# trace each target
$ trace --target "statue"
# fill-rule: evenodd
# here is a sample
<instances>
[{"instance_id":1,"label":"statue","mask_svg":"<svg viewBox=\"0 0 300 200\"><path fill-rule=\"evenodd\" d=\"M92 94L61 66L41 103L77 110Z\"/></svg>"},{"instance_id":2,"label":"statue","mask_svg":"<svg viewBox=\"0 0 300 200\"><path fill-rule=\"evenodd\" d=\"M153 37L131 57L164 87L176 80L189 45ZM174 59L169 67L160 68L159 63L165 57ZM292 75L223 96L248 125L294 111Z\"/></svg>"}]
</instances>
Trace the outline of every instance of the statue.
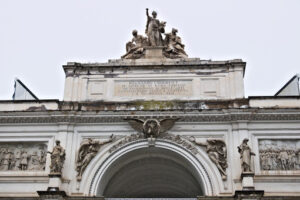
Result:
<instances>
[{"instance_id":1,"label":"statue","mask_svg":"<svg viewBox=\"0 0 300 200\"><path fill-rule=\"evenodd\" d=\"M255 153L252 152L251 149L247 143L248 143L249 139L245 138L240 146L238 146L238 152L240 153L240 157L242 161L241 168L242 166L242 172L252 172L251 167L251 156L255 156Z\"/></svg>"},{"instance_id":2,"label":"statue","mask_svg":"<svg viewBox=\"0 0 300 200\"><path fill-rule=\"evenodd\" d=\"M113 135L111 135L109 139L105 141L100 142L100 141L93 140L90 138L85 141L81 144L79 149L78 152L76 164L77 178L78 181L80 181L83 173L90 162L96 155L101 147L102 146L113 141Z\"/></svg>"},{"instance_id":3,"label":"statue","mask_svg":"<svg viewBox=\"0 0 300 200\"><path fill-rule=\"evenodd\" d=\"M52 152L47 152L51 154L51 161L50 170L50 174L61 174L63 166L65 159L65 151L61 145L60 147L60 141L58 140L56 140L56 145L53 149Z\"/></svg>"},{"instance_id":4,"label":"statue","mask_svg":"<svg viewBox=\"0 0 300 200\"><path fill-rule=\"evenodd\" d=\"M148 119L144 121L145 120L134 118L130 119L128 119L128 122L132 128L139 132L141 132L145 134L143 135L147 138L153 137L154 138L158 137L161 133L165 133L165 132L173 127L178 118L174 119L163 119L159 121L160 120L154 119Z\"/></svg>"},{"instance_id":5,"label":"statue","mask_svg":"<svg viewBox=\"0 0 300 200\"><path fill-rule=\"evenodd\" d=\"M145 32L148 37L149 45L152 46L163 46L163 41L161 33L164 33L165 22L160 22L157 18L156 20L157 14L154 10L152 13L152 18L150 15L149 17L148 8L146 8L147 21L146 28Z\"/></svg>"},{"instance_id":6,"label":"statue","mask_svg":"<svg viewBox=\"0 0 300 200\"><path fill-rule=\"evenodd\" d=\"M200 146L204 146L208 155L211 160L217 167L221 175L223 180L226 180L227 177L226 170L228 166L227 161L227 150L226 145L224 141L220 139L206 139L208 140L204 143L196 141L194 137L192 137L191 136L190 141Z\"/></svg>"},{"instance_id":7,"label":"statue","mask_svg":"<svg viewBox=\"0 0 300 200\"><path fill-rule=\"evenodd\" d=\"M137 30L133 30L132 33L133 37L132 41L128 42L126 45L126 54L122 56L122 58L129 59L136 59L142 57L144 54L144 47L148 45L147 40L147 38L141 35L138 35L138 34Z\"/></svg>"},{"instance_id":8,"label":"statue","mask_svg":"<svg viewBox=\"0 0 300 200\"><path fill-rule=\"evenodd\" d=\"M178 31L177 29L173 28L172 27L172 32L164 35L166 36L164 41L166 46L166 47L164 50L164 55L169 58L186 58L187 56L187 55L184 50L184 46L181 42L181 38L180 37L176 35Z\"/></svg>"}]
</instances>

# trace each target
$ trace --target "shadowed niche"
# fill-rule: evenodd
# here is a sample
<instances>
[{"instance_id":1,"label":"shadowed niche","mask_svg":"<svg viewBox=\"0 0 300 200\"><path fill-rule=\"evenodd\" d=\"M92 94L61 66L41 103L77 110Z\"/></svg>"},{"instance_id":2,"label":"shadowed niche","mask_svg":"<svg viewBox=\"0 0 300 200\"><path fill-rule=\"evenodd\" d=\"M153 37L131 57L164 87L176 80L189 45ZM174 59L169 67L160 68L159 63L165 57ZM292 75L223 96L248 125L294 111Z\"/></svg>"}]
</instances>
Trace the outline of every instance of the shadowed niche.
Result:
<instances>
[{"instance_id":1,"label":"shadowed niche","mask_svg":"<svg viewBox=\"0 0 300 200\"><path fill-rule=\"evenodd\" d=\"M114 162L108 169L102 179L98 190L98 194L107 198L190 198L204 195L200 178L195 169L184 157L172 151L161 148L152 147L150 148L144 148L132 151L124 155Z\"/></svg>"}]
</instances>

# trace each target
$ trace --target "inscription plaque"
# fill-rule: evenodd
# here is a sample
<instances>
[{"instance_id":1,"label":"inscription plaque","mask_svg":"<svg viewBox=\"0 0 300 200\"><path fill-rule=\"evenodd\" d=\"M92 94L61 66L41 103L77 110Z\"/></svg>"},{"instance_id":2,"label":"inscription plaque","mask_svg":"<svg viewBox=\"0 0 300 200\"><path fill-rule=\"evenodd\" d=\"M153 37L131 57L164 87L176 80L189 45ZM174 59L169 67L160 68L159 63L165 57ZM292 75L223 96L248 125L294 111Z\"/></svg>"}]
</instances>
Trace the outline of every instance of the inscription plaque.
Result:
<instances>
[{"instance_id":1,"label":"inscription plaque","mask_svg":"<svg viewBox=\"0 0 300 200\"><path fill-rule=\"evenodd\" d=\"M129 80L115 81L114 94L114 96L123 97L134 97L141 96L139 97L156 96L191 96L192 94L192 80L185 80L179 79L181 80L173 79L160 79L158 80Z\"/></svg>"}]
</instances>

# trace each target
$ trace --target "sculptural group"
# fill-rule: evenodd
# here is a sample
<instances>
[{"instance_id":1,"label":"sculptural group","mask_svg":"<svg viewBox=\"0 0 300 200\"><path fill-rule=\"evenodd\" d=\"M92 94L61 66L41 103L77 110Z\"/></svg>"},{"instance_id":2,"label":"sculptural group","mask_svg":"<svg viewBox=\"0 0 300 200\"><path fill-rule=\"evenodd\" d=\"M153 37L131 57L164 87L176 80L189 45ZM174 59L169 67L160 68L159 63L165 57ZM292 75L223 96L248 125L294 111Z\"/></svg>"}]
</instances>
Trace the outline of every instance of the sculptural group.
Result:
<instances>
[{"instance_id":1,"label":"sculptural group","mask_svg":"<svg viewBox=\"0 0 300 200\"><path fill-rule=\"evenodd\" d=\"M133 30L132 34L134 38L126 44L126 54L121 57L127 59L136 59L144 57L145 47L162 47L164 56L168 58L186 58L187 55L184 49L184 45L182 44L181 39L177 34L178 30L174 28L172 30L170 33L165 33L166 22L162 22L157 19L157 12L153 11L150 17L148 9L147 7L146 12L147 20L145 34L146 32L147 37L138 34L137 30ZM163 39L163 33L165 36Z\"/></svg>"},{"instance_id":2,"label":"sculptural group","mask_svg":"<svg viewBox=\"0 0 300 200\"><path fill-rule=\"evenodd\" d=\"M46 159L46 145L42 144L30 144L16 143L12 143L14 144L9 144L1 145L0 143L0 171L24 171L35 170L39 171L45 169Z\"/></svg>"},{"instance_id":3,"label":"sculptural group","mask_svg":"<svg viewBox=\"0 0 300 200\"><path fill-rule=\"evenodd\" d=\"M283 141L275 140L262 140L264 141L260 141L259 149L260 165L262 170L300 170L300 148L295 144L299 143L299 140L287 140Z\"/></svg>"}]
</instances>

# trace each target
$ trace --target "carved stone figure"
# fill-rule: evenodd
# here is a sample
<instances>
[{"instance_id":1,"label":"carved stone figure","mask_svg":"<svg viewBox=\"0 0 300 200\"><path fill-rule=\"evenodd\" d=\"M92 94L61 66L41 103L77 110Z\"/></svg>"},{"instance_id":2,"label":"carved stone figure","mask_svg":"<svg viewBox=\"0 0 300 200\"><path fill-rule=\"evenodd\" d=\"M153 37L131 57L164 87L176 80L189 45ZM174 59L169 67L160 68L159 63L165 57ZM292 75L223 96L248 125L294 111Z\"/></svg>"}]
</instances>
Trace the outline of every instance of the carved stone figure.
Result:
<instances>
[{"instance_id":1,"label":"carved stone figure","mask_svg":"<svg viewBox=\"0 0 300 200\"><path fill-rule=\"evenodd\" d=\"M30 163L31 165L30 170L37 170L41 167L38 166L40 166L39 157L37 153L37 151L34 151L30 157Z\"/></svg>"},{"instance_id":2,"label":"carved stone figure","mask_svg":"<svg viewBox=\"0 0 300 200\"><path fill-rule=\"evenodd\" d=\"M148 8L146 8L147 21L145 33L147 34L150 47L151 46L163 46L163 41L161 33L164 33L164 28L166 24L165 22L160 22L157 18L156 20L157 14L154 10L152 13L152 18L150 15L149 17Z\"/></svg>"},{"instance_id":3,"label":"carved stone figure","mask_svg":"<svg viewBox=\"0 0 300 200\"><path fill-rule=\"evenodd\" d=\"M23 151L21 155L21 161L20 166L21 170L27 170L28 165L28 161L29 157L26 151Z\"/></svg>"},{"instance_id":4,"label":"carved stone figure","mask_svg":"<svg viewBox=\"0 0 300 200\"><path fill-rule=\"evenodd\" d=\"M164 50L164 55L168 58L186 58L187 56L186 52L184 50L184 46L181 41L181 38L178 36L177 35L178 30L174 28L173 28L171 33L168 33L164 35L166 36L164 42L166 46L166 47Z\"/></svg>"},{"instance_id":5,"label":"carved stone figure","mask_svg":"<svg viewBox=\"0 0 300 200\"><path fill-rule=\"evenodd\" d=\"M4 153L3 166L3 170L11 170L12 168L12 152L7 149L5 149Z\"/></svg>"},{"instance_id":6,"label":"carved stone figure","mask_svg":"<svg viewBox=\"0 0 300 200\"><path fill-rule=\"evenodd\" d=\"M39 162L40 164L40 168L44 170L45 168L46 159L46 155L47 155L45 151L41 150L40 153L40 157Z\"/></svg>"},{"instance_id":7,"label":"carved stone figure","mask_svg":"<svg viewBox=\"0 0 300 200\"><path fill-rule=\"evenodd\" d=\"M178 118L174 119L163 119L159 121L160 120L154 119L150 119L144 120L136 118L130 118L132 119L128 119L128 123L130 124L132 128L139 132L145 133L144 134L146 138L152 137L156 138L157 137L162 133L164 133L173 127Z\"/></svg>"},{"instance_id":8,"label":"carved stone figure","mask_svg":"<svg viewBox=\"0 0 300 200\"><path fill-rule=\"evenodd\" d=\"M47 152L51 154L51 161L50 170L50 174L61 174L63 166L65 159L65 151L63 147L61 146L60 145L60 141L58 140L56 140L56 145L53 149L52 152Z\"/></svg>"},{"instance_id":9,"label":"carved stone figure","mask_svg":"<svg viewBox=\"0 0 300 200\"><path fill-rule=\"evenodd\" d=\"M149 45L148 44L147 38L141 35L138 35L138 34L137 30L133 30L132 33L133 37L132 41L128 42L126 45L126 54L122 56L122 58L127 59L134 59L141 58L144 54L144 47Z\"/></svg>"},{"instance_id":10,"label":"carved stone figure","mask_svg":"<svg viewBox=\"0 0 300 200\"><path fill-rule=\"evenodd\" d=\"M245 138L240 146L238 146L238 152L240 153L240 157L242 162L241 166L242 168L242 172L252 172L251 167L251 156L255 156L255 153L252 152L250 146L246 143L248 143L249 139Z\"/></svg>"},{"instance_id":11,"label":"carved stone figure","mask_svg":"<svg viewBox=\"0 0 300 200\"><path fill-rule=\"evenodd\" d=\"M15 170L21 170L21 152L20 151L16 151L15 154Z\"/></svg>"},{"instance_id":12,"label":"carved stone figure","mask_svg":"<svg viewBox=\"0 0 300 200\"><path fill-rule=\"evenodd\" d=\"M85 141L82 142L78 151L77 159L76 163L77 179L79 181L81 180L82 176L83 173L90 162L96 155L101 147L102 146L113 141L113 135L111 135L109 139L104 141L99 141L93 140L90 138Z\"/></svg>"},{"instance_id":13,"label":"carved stone figure","mask_svg":"<svg viewBox=\"0 0 300 200\"><path fill-rule=\"evenodd\" d=\"M222 178L224 181L227 177L226 170L228 166L227 161L227 150L226 145L224 141L220 139L207 139L205 143L200 142L196 141L194 137L192 137L191 136L190 141L200 146L204 146L209 157L212 161L217 167L219 171L222 176Z\"/></svg>"}]
</instances>

